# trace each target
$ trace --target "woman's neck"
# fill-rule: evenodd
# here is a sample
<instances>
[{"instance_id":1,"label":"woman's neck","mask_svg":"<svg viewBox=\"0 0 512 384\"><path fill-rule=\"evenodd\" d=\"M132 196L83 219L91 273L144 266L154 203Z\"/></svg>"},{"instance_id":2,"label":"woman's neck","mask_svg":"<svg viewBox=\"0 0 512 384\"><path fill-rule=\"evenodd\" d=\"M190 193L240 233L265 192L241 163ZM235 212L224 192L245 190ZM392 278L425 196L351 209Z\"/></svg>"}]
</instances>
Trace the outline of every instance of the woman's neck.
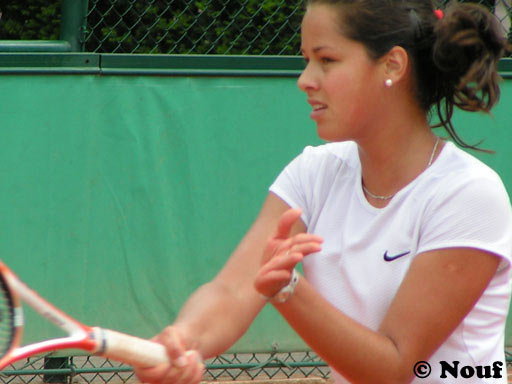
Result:
<instances>
[{"instance_id":1,"label":"woman's neck","mask_svg":"<svg viewBox=\"0 0 512 384\"><path fill-rule=\"evenodd\" d=\"M361 164L363 185L367 199L372 205L380 207L386 206L394 195L417 177L429 166L429 162L435 160L441 149L443 143L436 143L436 137L425 120L411 121L407 124L401 122L393 127L387 127L383 126L379 128L379 133L366 142L362 140L357 142Z\"/></svg>"}]
</instances>

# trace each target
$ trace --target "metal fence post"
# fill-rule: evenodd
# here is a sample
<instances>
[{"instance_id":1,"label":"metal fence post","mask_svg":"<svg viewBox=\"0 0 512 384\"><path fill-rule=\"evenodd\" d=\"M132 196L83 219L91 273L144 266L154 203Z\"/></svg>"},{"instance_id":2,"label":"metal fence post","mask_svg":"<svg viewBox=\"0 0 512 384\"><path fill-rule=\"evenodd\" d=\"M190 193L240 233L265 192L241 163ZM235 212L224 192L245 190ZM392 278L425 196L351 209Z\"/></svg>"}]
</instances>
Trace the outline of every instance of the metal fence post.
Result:
<instances>
[{"instance_id":1,"label":"metal fence post","mask_svg":"<svg viewBox=\"0 0 512 384\"><path fill-rule=\"evenodd\" d=\"M63 40L68 41L71 47L71 52L80 52L84 51L85 36L87 9L88 11L88 0L62 0L62 16L60 30L60 39Z\"/></svg>"},{"instance_id":2,"label":"metal fence post","mask_svg":"<svg viewBox=\"0 0 512 384\"><path fill-rule=\"evenodd\" d=\"M58 370L65 369L69 367L69 358L65 356L66 357L44 357L44 367L45 373L43 376L43 383L47 383L64 384L68 383L69 374L63 373L47 373L53 370Z\"/></svg>"}]
</instances>

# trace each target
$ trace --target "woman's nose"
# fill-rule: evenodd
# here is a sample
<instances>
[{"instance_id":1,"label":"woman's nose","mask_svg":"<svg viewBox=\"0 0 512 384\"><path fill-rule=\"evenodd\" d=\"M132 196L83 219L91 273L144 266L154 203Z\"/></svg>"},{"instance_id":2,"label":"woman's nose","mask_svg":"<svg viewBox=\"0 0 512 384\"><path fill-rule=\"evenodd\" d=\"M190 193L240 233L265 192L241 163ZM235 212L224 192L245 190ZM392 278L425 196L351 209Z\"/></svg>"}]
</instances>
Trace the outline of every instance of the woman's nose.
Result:
<instances>
[{"instance_id":1,"label":"woman's nose","mask_svg":"<svg viewBox=\"0 0 512 384\"><path fill-rule=\"evenodd\" d=\"M303 71L299 77L297 81L298 86L300 90L306 92L309 90L313 90L318 89L318 83L316 79L315 78L313 69L308 64Z\"/></svg>"}]
</instances>

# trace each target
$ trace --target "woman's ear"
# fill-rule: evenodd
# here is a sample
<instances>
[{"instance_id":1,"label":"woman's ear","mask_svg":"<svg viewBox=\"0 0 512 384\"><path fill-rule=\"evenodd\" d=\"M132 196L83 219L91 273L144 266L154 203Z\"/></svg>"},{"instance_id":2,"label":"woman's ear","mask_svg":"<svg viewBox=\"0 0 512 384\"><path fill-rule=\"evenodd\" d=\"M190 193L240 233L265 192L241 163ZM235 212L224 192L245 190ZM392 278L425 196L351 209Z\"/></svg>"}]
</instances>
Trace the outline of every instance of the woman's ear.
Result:
<instances>
[{"instance_id":1,"label":"woman's ear","mask_svg":"<svg viewBox=\"0 0 512 384\"><path fill-rule=\"evenodd\" d=\"M395 84L403 80L409 72L409 56L407 52L403 47L399 46L394 46L381 58L381 62L383 66L383 75L386 80L390 79L394 85Z\"/></svg>"}]
</instances>

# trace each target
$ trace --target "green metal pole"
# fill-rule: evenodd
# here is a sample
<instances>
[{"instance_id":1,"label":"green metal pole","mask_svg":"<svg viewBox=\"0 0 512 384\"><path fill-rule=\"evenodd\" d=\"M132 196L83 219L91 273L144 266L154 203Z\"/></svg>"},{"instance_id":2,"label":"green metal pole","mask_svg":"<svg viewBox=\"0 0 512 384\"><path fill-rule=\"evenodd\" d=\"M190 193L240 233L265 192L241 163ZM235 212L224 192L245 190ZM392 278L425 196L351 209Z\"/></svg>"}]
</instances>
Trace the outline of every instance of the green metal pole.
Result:
<instances>
[{"instance_id":1,"label":"green metal pole","mask_svg":"<svg viewBox=\"0 0 512 384\"><path fill-rule=\"evenodd\" d=\"M66 356L62 357L44 357L44 368L43 383L67 383L69 375L67 374L63 374L49 373L49 371L47 370L65 368L69 366L69 357Z\"/></svg>"},{"instance_id":2,"label":"green metal pole","mask_svg":"<svg viewBox=\"0 0 512 384\"><path fill-rule=\"evenodd\" d=\"M60 39L70 42L71 52L83 52L84 50L85 37L86 23L86 19L88 7L88 0L62 0L62 14L60 35Z\"/></svg>"}]
</instances>

